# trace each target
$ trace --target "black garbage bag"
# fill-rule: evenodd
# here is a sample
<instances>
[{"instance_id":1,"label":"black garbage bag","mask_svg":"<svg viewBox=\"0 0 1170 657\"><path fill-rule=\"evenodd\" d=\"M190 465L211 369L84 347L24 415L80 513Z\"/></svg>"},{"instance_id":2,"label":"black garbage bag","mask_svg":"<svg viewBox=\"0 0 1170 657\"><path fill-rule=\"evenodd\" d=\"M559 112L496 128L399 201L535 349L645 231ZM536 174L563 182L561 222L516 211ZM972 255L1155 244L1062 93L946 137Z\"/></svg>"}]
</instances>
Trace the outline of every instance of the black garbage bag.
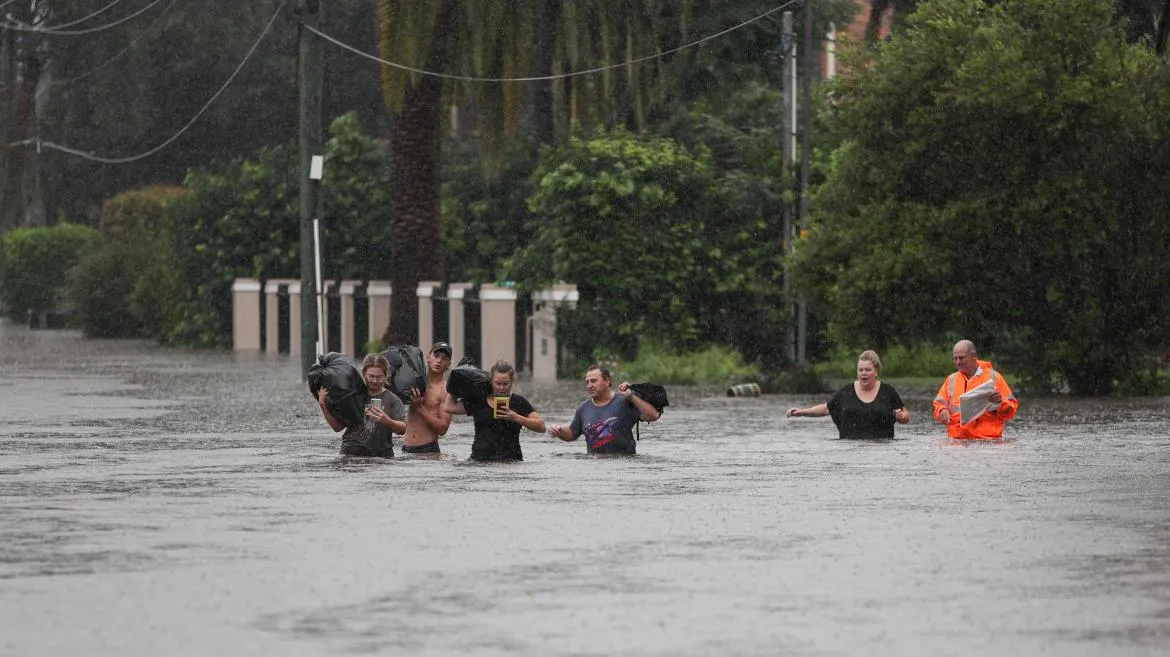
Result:
<instances>
[{"instance_id":1,"label":"black garbage bag","mask_svg":"<svg viewBox=\"0 0 1170 657\"><path fill-rule=\"evenodd\" d=\"M390 345L381 355L386 358L390 366L386 387L405 403L410 402L412 388L417 388L420 394L425 391L427 375L426 365L422 350L418 346L404 345Z\"/></svg>"},{"instance_id":2,"label":"black garbage bag","mask_svg":"<svg viewBox=\"0 0 1170 657\"><path fill-rule=\"evenodd\" d=\"M348 427L362 424L369 395L367 386L359 366L350 356L336 352L319 355L316 362L308 369L307 378L311 394L316 399L322 386L327 389L326 406L332 415Z\"/></svg>"},{"instance_id":3,"label":"black garbage bag","mask_svg":"<svg viewBox=\"0 0 1170 657\"><path fill-rule=\"evenodd\" d=\"M632 392L649 403L661 414L665 407L669 405L666 389L661 385L650 383L634 383L629 386Z\"/></svg>"},{"instance_id":4,"label":"black garbage bag","mask_svg":"<svg viewBox=\"0 0 1170 657\"><path fill-rule=\"evenodd\" d=\"M455 368L450 371L447 382L447 391L457 399L485 400L493 393L488 372L478 368L470 357L464 357Z\"/></svg>"}]
</instances>

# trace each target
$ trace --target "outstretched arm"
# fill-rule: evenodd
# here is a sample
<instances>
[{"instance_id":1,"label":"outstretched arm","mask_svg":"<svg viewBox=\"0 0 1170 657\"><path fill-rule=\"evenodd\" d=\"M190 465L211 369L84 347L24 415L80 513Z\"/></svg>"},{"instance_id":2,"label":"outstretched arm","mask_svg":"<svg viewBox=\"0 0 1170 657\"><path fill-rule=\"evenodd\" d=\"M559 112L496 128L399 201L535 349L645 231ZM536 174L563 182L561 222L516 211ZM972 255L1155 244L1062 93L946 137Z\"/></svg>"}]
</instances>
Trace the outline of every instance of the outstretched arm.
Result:
<instances>
[{"instance_id":1,"label":"outstretched arm","mask_svg":"<svg viewBox=\"0 0 1170 657\"><path fill-rule=\"evenodd\" d=\"M829 411L827 403L823 403L803 409L793 408L787 410L786 417L821 417L829 415Z\"/></svg>"},{"instance_id":2,"label":"outstretched arm","mask_svg":"<svg viewBox=\"0 0 1170 657\"><path fill-rule=\"evenodd\" d=\"M571 425L565 425L553 424L549 426L548 431L549 435L566 442L576 440L578 436L573 431Z\"/></svg>"}]
</instances>

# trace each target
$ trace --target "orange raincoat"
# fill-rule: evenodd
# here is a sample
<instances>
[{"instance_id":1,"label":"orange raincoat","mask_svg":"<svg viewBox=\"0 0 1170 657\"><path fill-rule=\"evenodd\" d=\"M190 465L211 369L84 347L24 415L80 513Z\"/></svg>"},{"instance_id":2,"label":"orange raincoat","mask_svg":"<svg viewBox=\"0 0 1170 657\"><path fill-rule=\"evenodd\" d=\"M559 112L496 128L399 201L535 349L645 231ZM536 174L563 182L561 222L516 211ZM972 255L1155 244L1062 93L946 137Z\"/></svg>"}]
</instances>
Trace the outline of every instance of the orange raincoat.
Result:
<instances>
[{"instance_id":1,"label":"orange raincoat","mask_svg":"<svg viewBox=\"0 0 1170 657\"><path fill-rule=\"evenodd\" d=\"M969 379L964 373L956 371L945 380L933 402L934 416L939 421L948 417L947 429L950 438L972 439L1001 439L1005 422L1013 418L1018 410L1018 402L1002 375L996 372L989 361L977 360L977 371ZM998 407L982 414L973 421L965 425L960 425L960 396L968 390L983 384L988 380L992 381L996 390L1003 398Z\"/></svg>"}]
</instances>

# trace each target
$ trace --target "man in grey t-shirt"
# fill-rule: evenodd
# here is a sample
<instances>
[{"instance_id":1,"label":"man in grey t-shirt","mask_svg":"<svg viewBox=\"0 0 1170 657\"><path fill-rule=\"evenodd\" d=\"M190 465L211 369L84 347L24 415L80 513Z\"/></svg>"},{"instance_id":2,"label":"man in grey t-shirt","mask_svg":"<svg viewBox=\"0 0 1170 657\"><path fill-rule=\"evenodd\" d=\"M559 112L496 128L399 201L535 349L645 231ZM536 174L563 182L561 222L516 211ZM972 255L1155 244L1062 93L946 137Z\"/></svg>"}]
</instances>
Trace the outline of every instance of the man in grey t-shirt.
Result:
<instances>
[{"instance_id":1,"label":"man in grey t-shirt","mask_svg":"<svg viewBox=\"0 0 1170 657\"><path fill-rule=\"evenodd\" d=\"M633 394L627 382L621 383L615 393L610 372L598 364L593 364L587 369L585 381L590 398L579 405L570 426L552 424L549 429L549 434L564 441L572 441L583 435L586 439L588 454L636 454L636 444L633 434L633 429L638 420L652 422L660 417L659 412L648 402Z\"/></svg>"}]
</instances>

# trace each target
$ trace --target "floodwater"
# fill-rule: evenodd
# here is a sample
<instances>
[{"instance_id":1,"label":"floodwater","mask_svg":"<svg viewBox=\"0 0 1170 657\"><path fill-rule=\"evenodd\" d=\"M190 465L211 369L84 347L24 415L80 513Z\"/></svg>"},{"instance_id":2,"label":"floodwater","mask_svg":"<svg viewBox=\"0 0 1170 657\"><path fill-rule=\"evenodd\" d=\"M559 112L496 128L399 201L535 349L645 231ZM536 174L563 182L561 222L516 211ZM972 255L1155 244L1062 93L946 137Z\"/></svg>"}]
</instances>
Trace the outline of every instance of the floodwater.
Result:
<instances>
[{"instance_id":1,"label":"floodwater","mask_svg":"<svg viewBox=\"0 0 1170 657\"><path fill-rule=\"evenodd\" d=\"M74 332L0 327L0 655L101 656L497 655L501 656L916 655L1166 655L1170 649L1170 401L1027 399L1005 442L950 442L928 419L926 395L911 396L912 422L890 442L838 441L828 418L784 419L786 408L820 401L815 397L726 398L716 389L671 388L672 404L661 421L644 427L636 458L585 458L583 445L525 433L523 464L470 465L471 421L457 417L440 459L344 460L291 360L178 351L138 342L84 341ZM584 391L577 381L539 388L522 379L517 385L551 421L566 422Z\"/></svg>"}]
</instances>

